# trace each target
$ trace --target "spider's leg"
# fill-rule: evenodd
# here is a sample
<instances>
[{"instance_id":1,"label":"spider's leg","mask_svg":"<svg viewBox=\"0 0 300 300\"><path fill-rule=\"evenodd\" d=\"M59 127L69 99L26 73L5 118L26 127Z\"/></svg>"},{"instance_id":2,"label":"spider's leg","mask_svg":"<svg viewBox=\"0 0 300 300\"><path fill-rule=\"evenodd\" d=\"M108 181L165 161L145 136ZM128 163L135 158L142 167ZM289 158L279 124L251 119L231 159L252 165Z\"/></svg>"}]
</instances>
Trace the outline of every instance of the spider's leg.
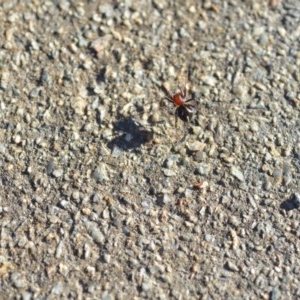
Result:
<instances>
[{"instance_id":1,"label":"spider's leg","mask_svg":"<svg viewBox=\"0 0 300 300\"><path fill-rule=\"evenodd\" d=\"M173 97L165 85L162 85L162 88L165 94L167 99L173 99Z\"/></svg>"},{"instance_id":2,"label":"spider's leg","mask_svg":"<svg viewBox=\"0 0 300 300\"><path fill-rule=\"evenodd\" d=\"M184 86L179 86L181 96L182 95L185 99L187 97L187 93L186 82Z\"/></svg>"},{"instance_id":3,"label":"spider's leg","mask_svg":"<svg viewBox=\"0 0 300 300\"><path fill-rule=\"evenodd\" d=\"M188 94L187 88L187 84L188 78L187 70L184 71L185 75L184 78L185 76L185 80L183 90L183 95L186 99Z\"/></svg>"},{"instance_id":4,"label":"spider's leg","mask_svg":"<svg viewBox=\"0 0 300 300\"><path fill-rule=\"evenodd\" d=\"M197 112L197 110L195 106L190 104L189 104L185 106L188 111L191 116L192 114L192 118Z\"/></svg>"},{"instance_id":5,"label":"spider's leg","mask_svg":"<svg viewBox=\"0 0 300 300\"><path fill-rule=\"evenodd\" d=\"M168 97L164 97L161 99L164 99L170 102L170 103L174 104L173 98L171 97L172 98Z\"/></svg>"},{"instance_id":6,"label":"spider's leg","mask_svg":"<svg viewBox=\"0 0 300 300\"><path fill-rule=\"evenodd\" d=\"M195 100L192 98L191 98L187 100L186 99L185 103Z\"/></svg>"},{"instance_id":7,"label":"spider's leg","mask_svg":"<svg viewBox=\"0 0 300 300\"><path fill-rule=\"evenodd\" d=\"M180 107L177 107L175 111L175 129L177 129L178 113L178 108Z\"/></svg>"},{"instance_id":8,"label":"spider's leg","mask_svg":"<svg viewBox=\"0 0 300 300\"><path fill-rule=\"evenodd\" d=\"M192 108L196 109L196 106L192 104L185 104L184 106L187 108Z\"/></svg>"}]
</instances>

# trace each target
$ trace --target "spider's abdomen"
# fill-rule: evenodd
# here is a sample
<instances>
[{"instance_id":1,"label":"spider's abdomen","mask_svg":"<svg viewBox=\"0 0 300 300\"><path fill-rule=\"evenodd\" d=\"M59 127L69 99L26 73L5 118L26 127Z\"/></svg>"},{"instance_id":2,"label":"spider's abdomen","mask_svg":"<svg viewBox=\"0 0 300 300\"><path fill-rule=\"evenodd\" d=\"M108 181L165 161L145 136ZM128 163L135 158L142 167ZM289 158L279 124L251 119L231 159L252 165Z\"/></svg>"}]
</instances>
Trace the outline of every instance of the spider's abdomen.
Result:
<instances>
[{"instance_id":1,"label":"spider's abdomen","mask_svg":"<svg viewBox=\"0 0 300 300\"><path fill-rule=\"evenodd\" d=\"M191 120L194 116L196 111L195 109L191 107L187 107L183 105L179 107L178 107L176 111L178 118L182 120L184 122L190 122Z\"/></svg>"}]
</instances>

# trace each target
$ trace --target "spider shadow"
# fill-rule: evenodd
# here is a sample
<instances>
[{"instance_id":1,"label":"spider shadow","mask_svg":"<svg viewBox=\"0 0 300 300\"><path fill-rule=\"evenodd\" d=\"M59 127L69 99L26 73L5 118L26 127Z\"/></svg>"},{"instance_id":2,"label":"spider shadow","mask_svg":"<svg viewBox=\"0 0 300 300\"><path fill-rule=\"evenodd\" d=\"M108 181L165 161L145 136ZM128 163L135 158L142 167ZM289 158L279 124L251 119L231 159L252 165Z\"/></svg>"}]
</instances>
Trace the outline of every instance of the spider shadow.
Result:
<instances>
[{"instance_id":1,"label":"spider shadow","mask_svg":"<svg viewBox=\"0 0 300 300\"><path fill-rule=\"evenodd\" d=\"M281 203L280 208L286 211L290 211L296 209L300 207L300 197L296 194L295 194L290 197L290 198L286 200Z\"/></svg>"},{"instance_id":2,"label":"spider shadow","mask_svg":"<svg viewBox=\"0 0 300 300\"><path fill-rule=\"evenodd\" d=\"M130 117L126 117L119 120L114 124L114 130L118 135L110 141L107 145L110 150L112 150L117 147L122 150L127 151L136 149L140 148L144 144L150 142L153 138L153 132L144 128L143 126L139 124Z\"/></svg>"}]
</instances>

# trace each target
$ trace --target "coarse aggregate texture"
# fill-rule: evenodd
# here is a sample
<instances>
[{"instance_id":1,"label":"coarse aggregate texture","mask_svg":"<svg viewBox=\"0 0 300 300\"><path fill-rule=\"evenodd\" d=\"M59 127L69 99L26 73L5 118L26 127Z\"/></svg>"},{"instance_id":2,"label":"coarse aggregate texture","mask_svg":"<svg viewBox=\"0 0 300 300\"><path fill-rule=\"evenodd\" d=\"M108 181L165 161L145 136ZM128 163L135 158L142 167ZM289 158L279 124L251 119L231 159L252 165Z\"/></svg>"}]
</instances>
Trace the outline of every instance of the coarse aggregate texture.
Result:
<instances>
[{"instance_id":1,"label":"coarse aggregate texture","mask_svg":"<svg viewBox=\"0 0 300 300\"><path fill-rule=\"evenodd\" d=\"M0 251L0 299L273 299L300 299L300 118L300 1L211 0L95 1L33 1L2 0L0 4ZM174 107L164 99L163 85L174 95L185 84L198 112L190 123L180 122L175 128Z\"/></svg>"}]
</instances>

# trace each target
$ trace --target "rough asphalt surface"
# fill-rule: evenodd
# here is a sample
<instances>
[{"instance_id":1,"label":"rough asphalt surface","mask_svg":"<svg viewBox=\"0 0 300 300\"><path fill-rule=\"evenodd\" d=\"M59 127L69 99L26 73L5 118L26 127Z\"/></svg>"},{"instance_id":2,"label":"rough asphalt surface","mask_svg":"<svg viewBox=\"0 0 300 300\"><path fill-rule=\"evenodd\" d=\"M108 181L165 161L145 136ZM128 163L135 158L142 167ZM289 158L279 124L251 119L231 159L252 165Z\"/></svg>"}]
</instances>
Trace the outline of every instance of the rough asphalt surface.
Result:
<instances>
[{"instance_id":1,"label":"rough asphalt surface","mask_svg":"<svg viewBox=\"0 0 300 300\"><path fill-rule=\"evenodd\" d=\"M160 0L146 1L5 1L0 3L0 168L1 172L0 207L0 299L282 299L300 299L300 187L300 89L300 0L257 1L253 0L169 1ZM164 99L163 85L174 95L180 86L186 86L197 112L190 124L179 121L175 128L174 106Z\"/></svg>"}]
</instances>

